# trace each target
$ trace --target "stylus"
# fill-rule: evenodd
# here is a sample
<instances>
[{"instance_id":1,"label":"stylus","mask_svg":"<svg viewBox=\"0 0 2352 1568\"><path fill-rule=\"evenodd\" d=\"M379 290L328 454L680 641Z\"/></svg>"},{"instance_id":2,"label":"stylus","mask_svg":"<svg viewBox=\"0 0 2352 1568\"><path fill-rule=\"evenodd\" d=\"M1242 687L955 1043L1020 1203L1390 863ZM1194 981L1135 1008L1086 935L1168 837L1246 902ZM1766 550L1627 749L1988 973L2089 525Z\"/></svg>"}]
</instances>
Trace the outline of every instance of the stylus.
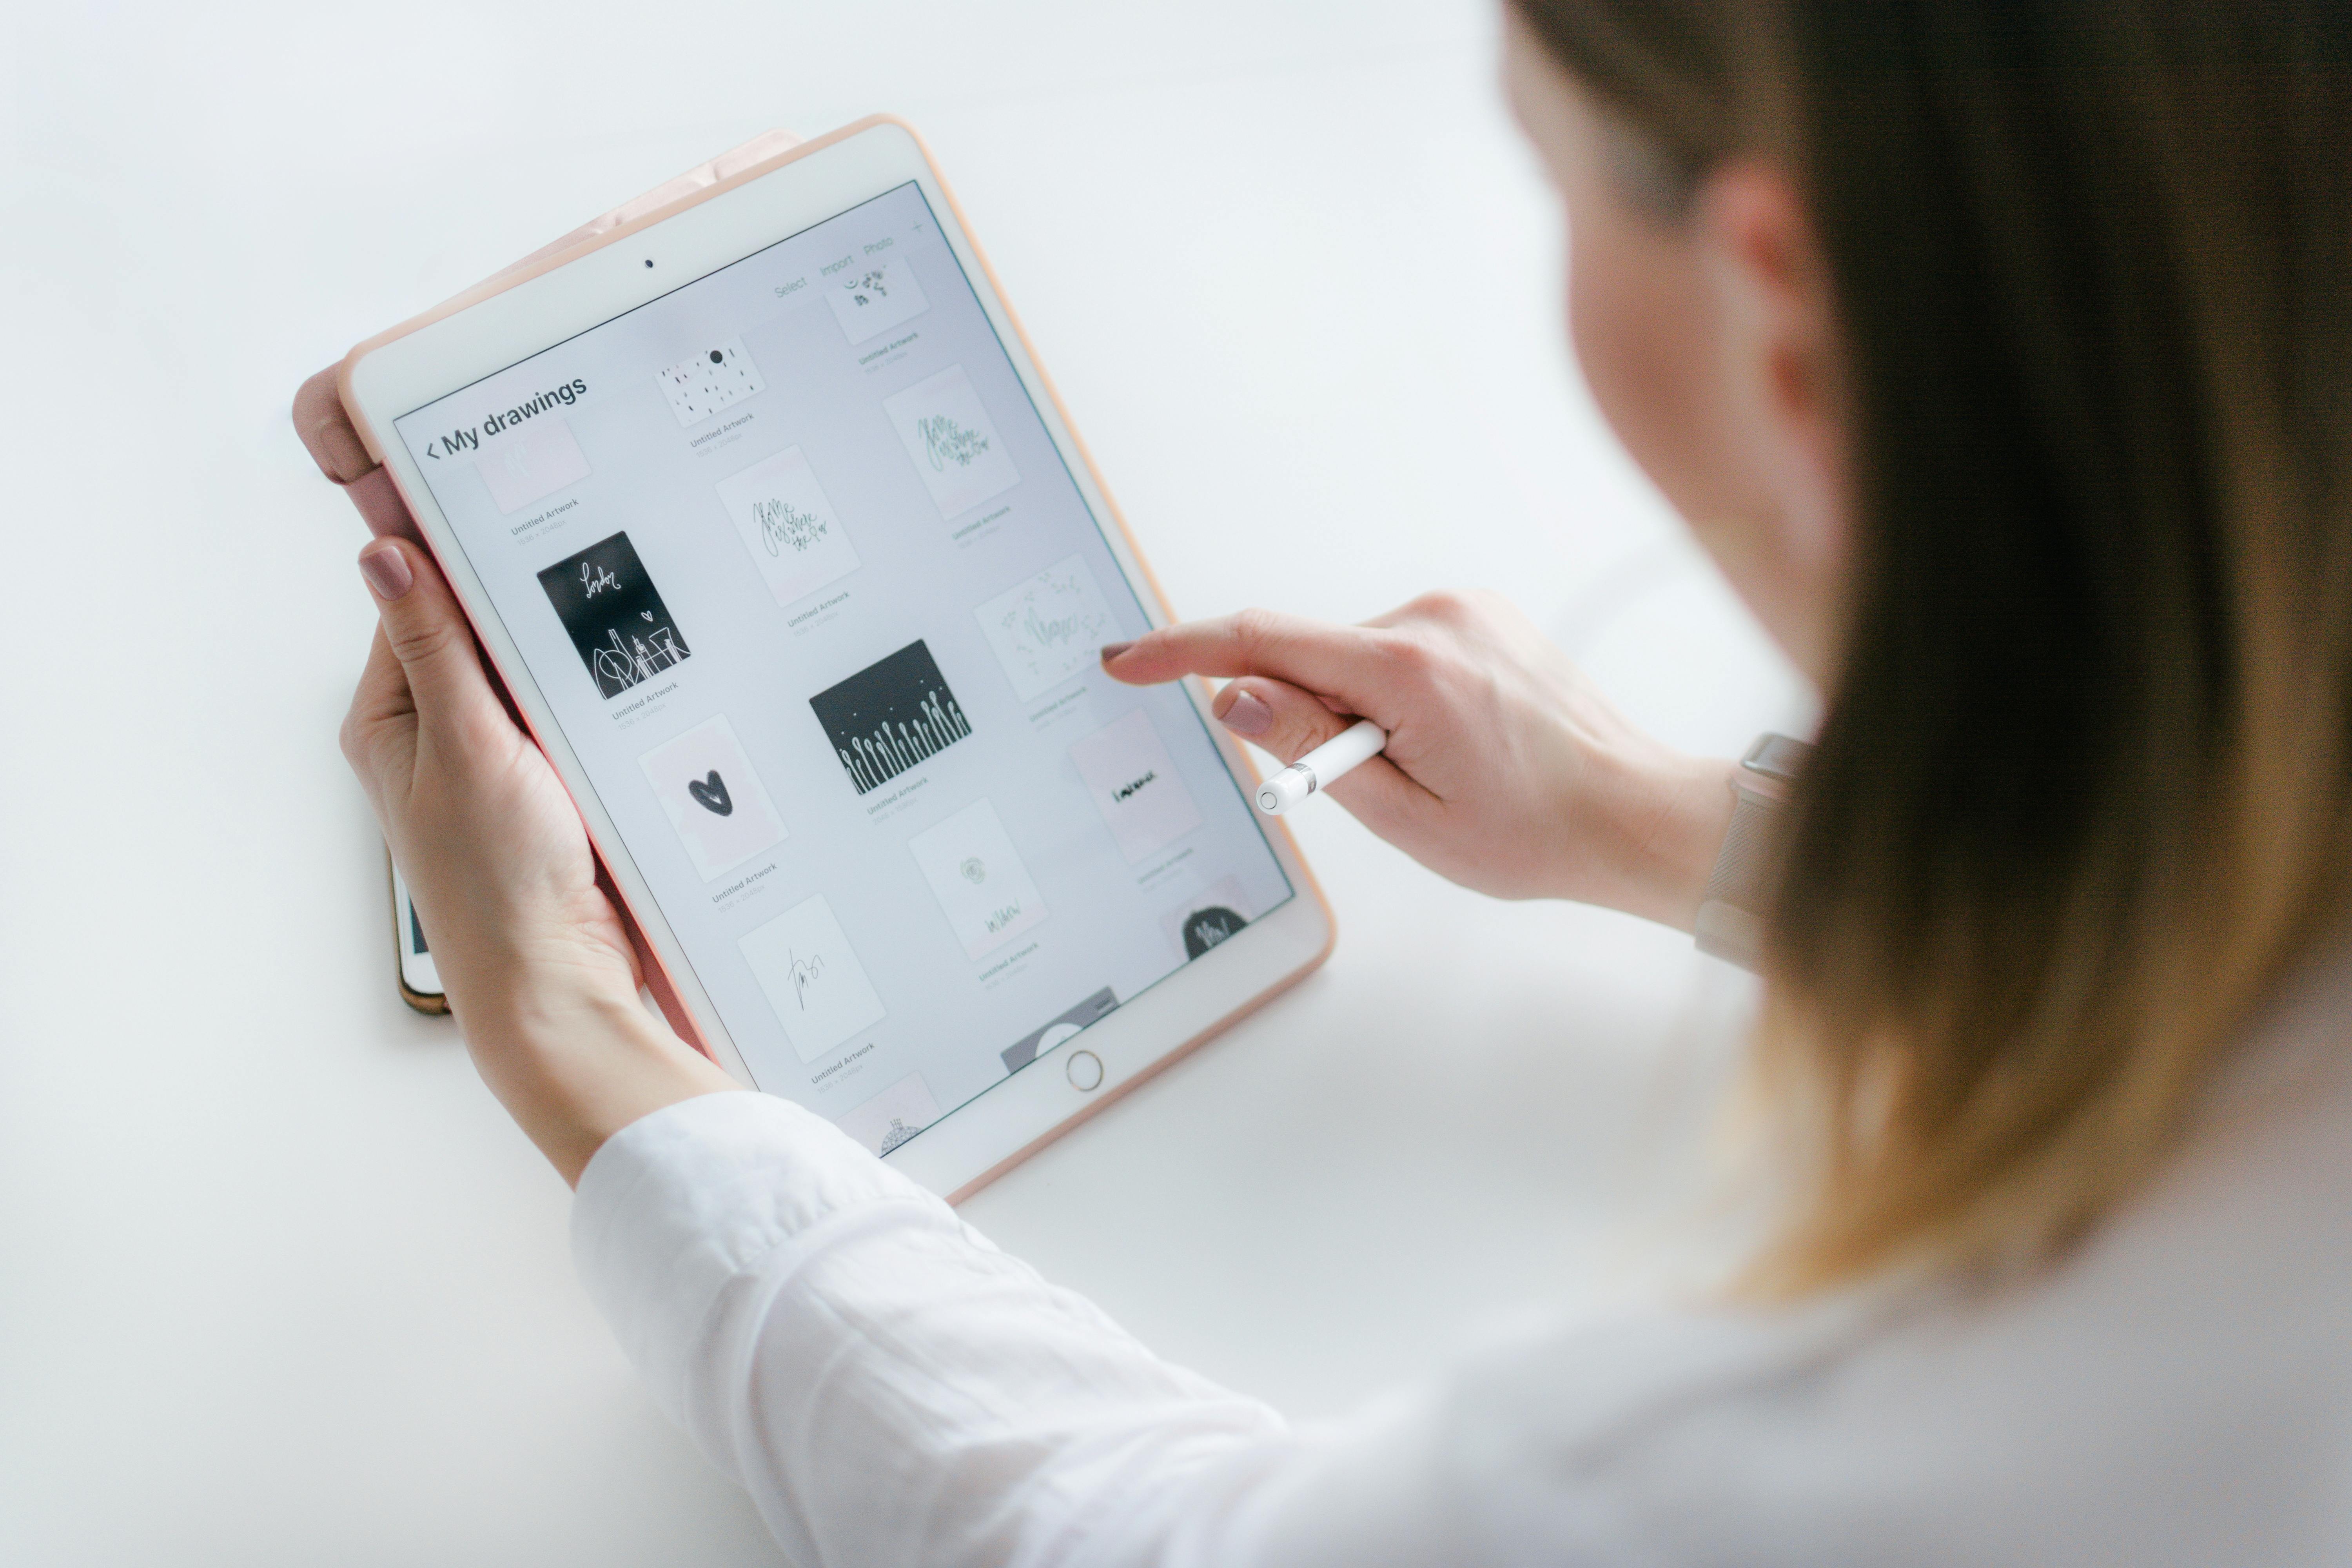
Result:
<instances>
[{"instance_id":1,"label":"stylus","mask_svg":"<svg viewBox=\"0 0 2352 1568\"><path fill-rule=\"evenodd\" d=\"M1281 815L1382 751L1389 737L1373 721L1362 720L1274 775L1261 785L1255 797L1260 810L1269 815Z\"/></svg>"}]
</instances>

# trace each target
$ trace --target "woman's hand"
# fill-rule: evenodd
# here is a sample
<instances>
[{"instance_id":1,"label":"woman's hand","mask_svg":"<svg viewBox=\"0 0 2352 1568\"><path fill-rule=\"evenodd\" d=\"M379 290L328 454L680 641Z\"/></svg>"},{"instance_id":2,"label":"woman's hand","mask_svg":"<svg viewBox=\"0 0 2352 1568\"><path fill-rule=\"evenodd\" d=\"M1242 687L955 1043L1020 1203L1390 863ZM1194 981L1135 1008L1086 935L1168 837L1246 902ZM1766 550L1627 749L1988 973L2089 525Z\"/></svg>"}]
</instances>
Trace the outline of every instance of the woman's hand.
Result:
<instances>
[{"instance_id":1,"label":"woman's hand","mask_svg":"<svg viewBox=\"0 0 2352 1568\"><path fill-rule=\"evenodd\" d=\"M569 1182L607 1137L638 1117L678 1100L738 1086L647 1012L637 996L639 972L625 924L601 887L583 823L550 763L509 715L485 670L470 628L446 583L423 550L403 538L374 540L360 555L361 571L379 605L380 627L341 735L344 752L367 791L415 899L450 1002L484 1079Z\"/></svg>"},{"instance_id":2,"label":"woman's hand","mask_svg":"<svg viewBox=\"0 0 2352 1568\"><path fill-rule=\"evenodd\" d=\"M509 714L481 666L473 637L445 583L417 542L421 538L386 469L375 465L340 400L337 366L327 366L299 387L291 411L297 430L322 473L345 489L377 541L362 552L361 567L378 602L382 626L341 734L344 751L372 797L393 852L409 883L453 1009L485 1080L569 1182L610 1133L644 1114L681 1099L738 1086L646 1013L637 999L637 963L619 913L600 888L583 825L551 766ZM613 210L515 263L491 283L730 175L797 142L790 132L769 132Z\"/></svg>"},{"instance_id":3,"label":"woman's hand","mask_svg":"<svg viewBox=\"0 0 2352 1568\"><path fill-rule=\"evenodd\" d=\"M1217 695L1212 710L1228 728L1287 763L1337 734L1357 717L1373 719L1391 735L1385 752L1333 784L1328 792L1382 837L1455 882L1505 898L1573 898L1689 930L1731 816L1730 763L1685 757L1634 730L1576 667L1498 595L1432 593L1360 626L1342 626L1258 611L1164 628L1104 652L1105 669L1125 682L1155 683L1191 674L1234 678Z\"/></svg>"}]
</instances>

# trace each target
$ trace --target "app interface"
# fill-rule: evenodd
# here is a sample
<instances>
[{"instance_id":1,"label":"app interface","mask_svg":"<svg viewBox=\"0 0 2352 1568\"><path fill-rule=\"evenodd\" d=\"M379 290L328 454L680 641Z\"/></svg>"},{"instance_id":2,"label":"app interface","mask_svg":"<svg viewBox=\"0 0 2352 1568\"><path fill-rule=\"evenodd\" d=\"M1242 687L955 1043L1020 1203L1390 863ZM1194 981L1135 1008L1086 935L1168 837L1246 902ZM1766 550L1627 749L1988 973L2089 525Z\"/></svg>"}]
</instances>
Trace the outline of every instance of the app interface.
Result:
<instances>
[{"instance_id":1,"label":"app interface","mask_svg":"<svg viewBox=\"0 0 2352 1568\"><path fill-rule=\"evenodd\" d=\"M881 1153L898 1146L1288 900L1292 888L1194 710L1177 688L1128 689L1100 673L1097 649L1150 625L919 187L911 182L410 414L394 424L759 1086L816 1109Z\"/></svg>"}]
</instances>

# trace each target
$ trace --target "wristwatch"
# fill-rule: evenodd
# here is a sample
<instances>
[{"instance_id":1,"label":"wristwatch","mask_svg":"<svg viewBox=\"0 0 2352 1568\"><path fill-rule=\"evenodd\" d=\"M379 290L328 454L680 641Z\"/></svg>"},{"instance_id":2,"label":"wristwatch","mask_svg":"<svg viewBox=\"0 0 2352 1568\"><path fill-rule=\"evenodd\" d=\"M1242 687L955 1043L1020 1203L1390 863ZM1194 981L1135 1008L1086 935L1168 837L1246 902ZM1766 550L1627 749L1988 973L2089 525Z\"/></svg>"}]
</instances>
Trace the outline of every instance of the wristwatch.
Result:
<instances>
[{"instance_id":1,"label":"wristwatch","mask_svg":"<svg viewBox=\"0 0 2352 1568\"><path fill-rule=\"evenodd\" d=\"M1790 791L1812 747L1779 733L1766 732L1748 747L1731 783L1735 799L1732 819L1697 911L1695 928L1698 950L1753 971L1760 968L1764 910L1769 899L1779 836Z\"/></svg>"}]
</instances>

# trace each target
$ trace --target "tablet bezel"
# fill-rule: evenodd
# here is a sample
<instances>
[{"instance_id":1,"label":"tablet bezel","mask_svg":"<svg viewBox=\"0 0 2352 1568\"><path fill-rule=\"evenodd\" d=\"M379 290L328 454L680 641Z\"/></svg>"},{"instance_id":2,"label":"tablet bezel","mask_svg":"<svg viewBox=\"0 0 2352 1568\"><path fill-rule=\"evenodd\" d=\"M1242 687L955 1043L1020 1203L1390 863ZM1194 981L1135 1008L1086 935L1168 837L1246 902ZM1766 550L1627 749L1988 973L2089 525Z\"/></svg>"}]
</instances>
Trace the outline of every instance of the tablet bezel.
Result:
<instances>
[{"instance_id":1,"label":"tablet bezel","mask_svg":"<svg viewBox=\"0 0 2352 1568\"><path fill-rule=\"evenodd\" d=\"M494 279L352 349L341 366L341 398L370 453L387 468L533 735L565 784L653 959L652 987L674 1026L740 1082L757 1087L644 879L403 443L393 437L394 419L901 185L917 182L1089 510L1101 521L1111 552L1155 627L1173 619L1164 597L919 135L896 117L876 116L798 145L627 223ZM931 1190L958 1201L1313 971L1329 954L1336 933L1328 904L1283 822L1260 822L1296 897L1174 972L1082 1033L948 1114L884 1157ZM1207 717L1209 691L1196 678L1182 685L1245 801L1259 775L1238 742ZM1101 1061L1098 1083L1086 1090L1065 1068L1080 1049Z\"/></svg>"}]
</instances>

